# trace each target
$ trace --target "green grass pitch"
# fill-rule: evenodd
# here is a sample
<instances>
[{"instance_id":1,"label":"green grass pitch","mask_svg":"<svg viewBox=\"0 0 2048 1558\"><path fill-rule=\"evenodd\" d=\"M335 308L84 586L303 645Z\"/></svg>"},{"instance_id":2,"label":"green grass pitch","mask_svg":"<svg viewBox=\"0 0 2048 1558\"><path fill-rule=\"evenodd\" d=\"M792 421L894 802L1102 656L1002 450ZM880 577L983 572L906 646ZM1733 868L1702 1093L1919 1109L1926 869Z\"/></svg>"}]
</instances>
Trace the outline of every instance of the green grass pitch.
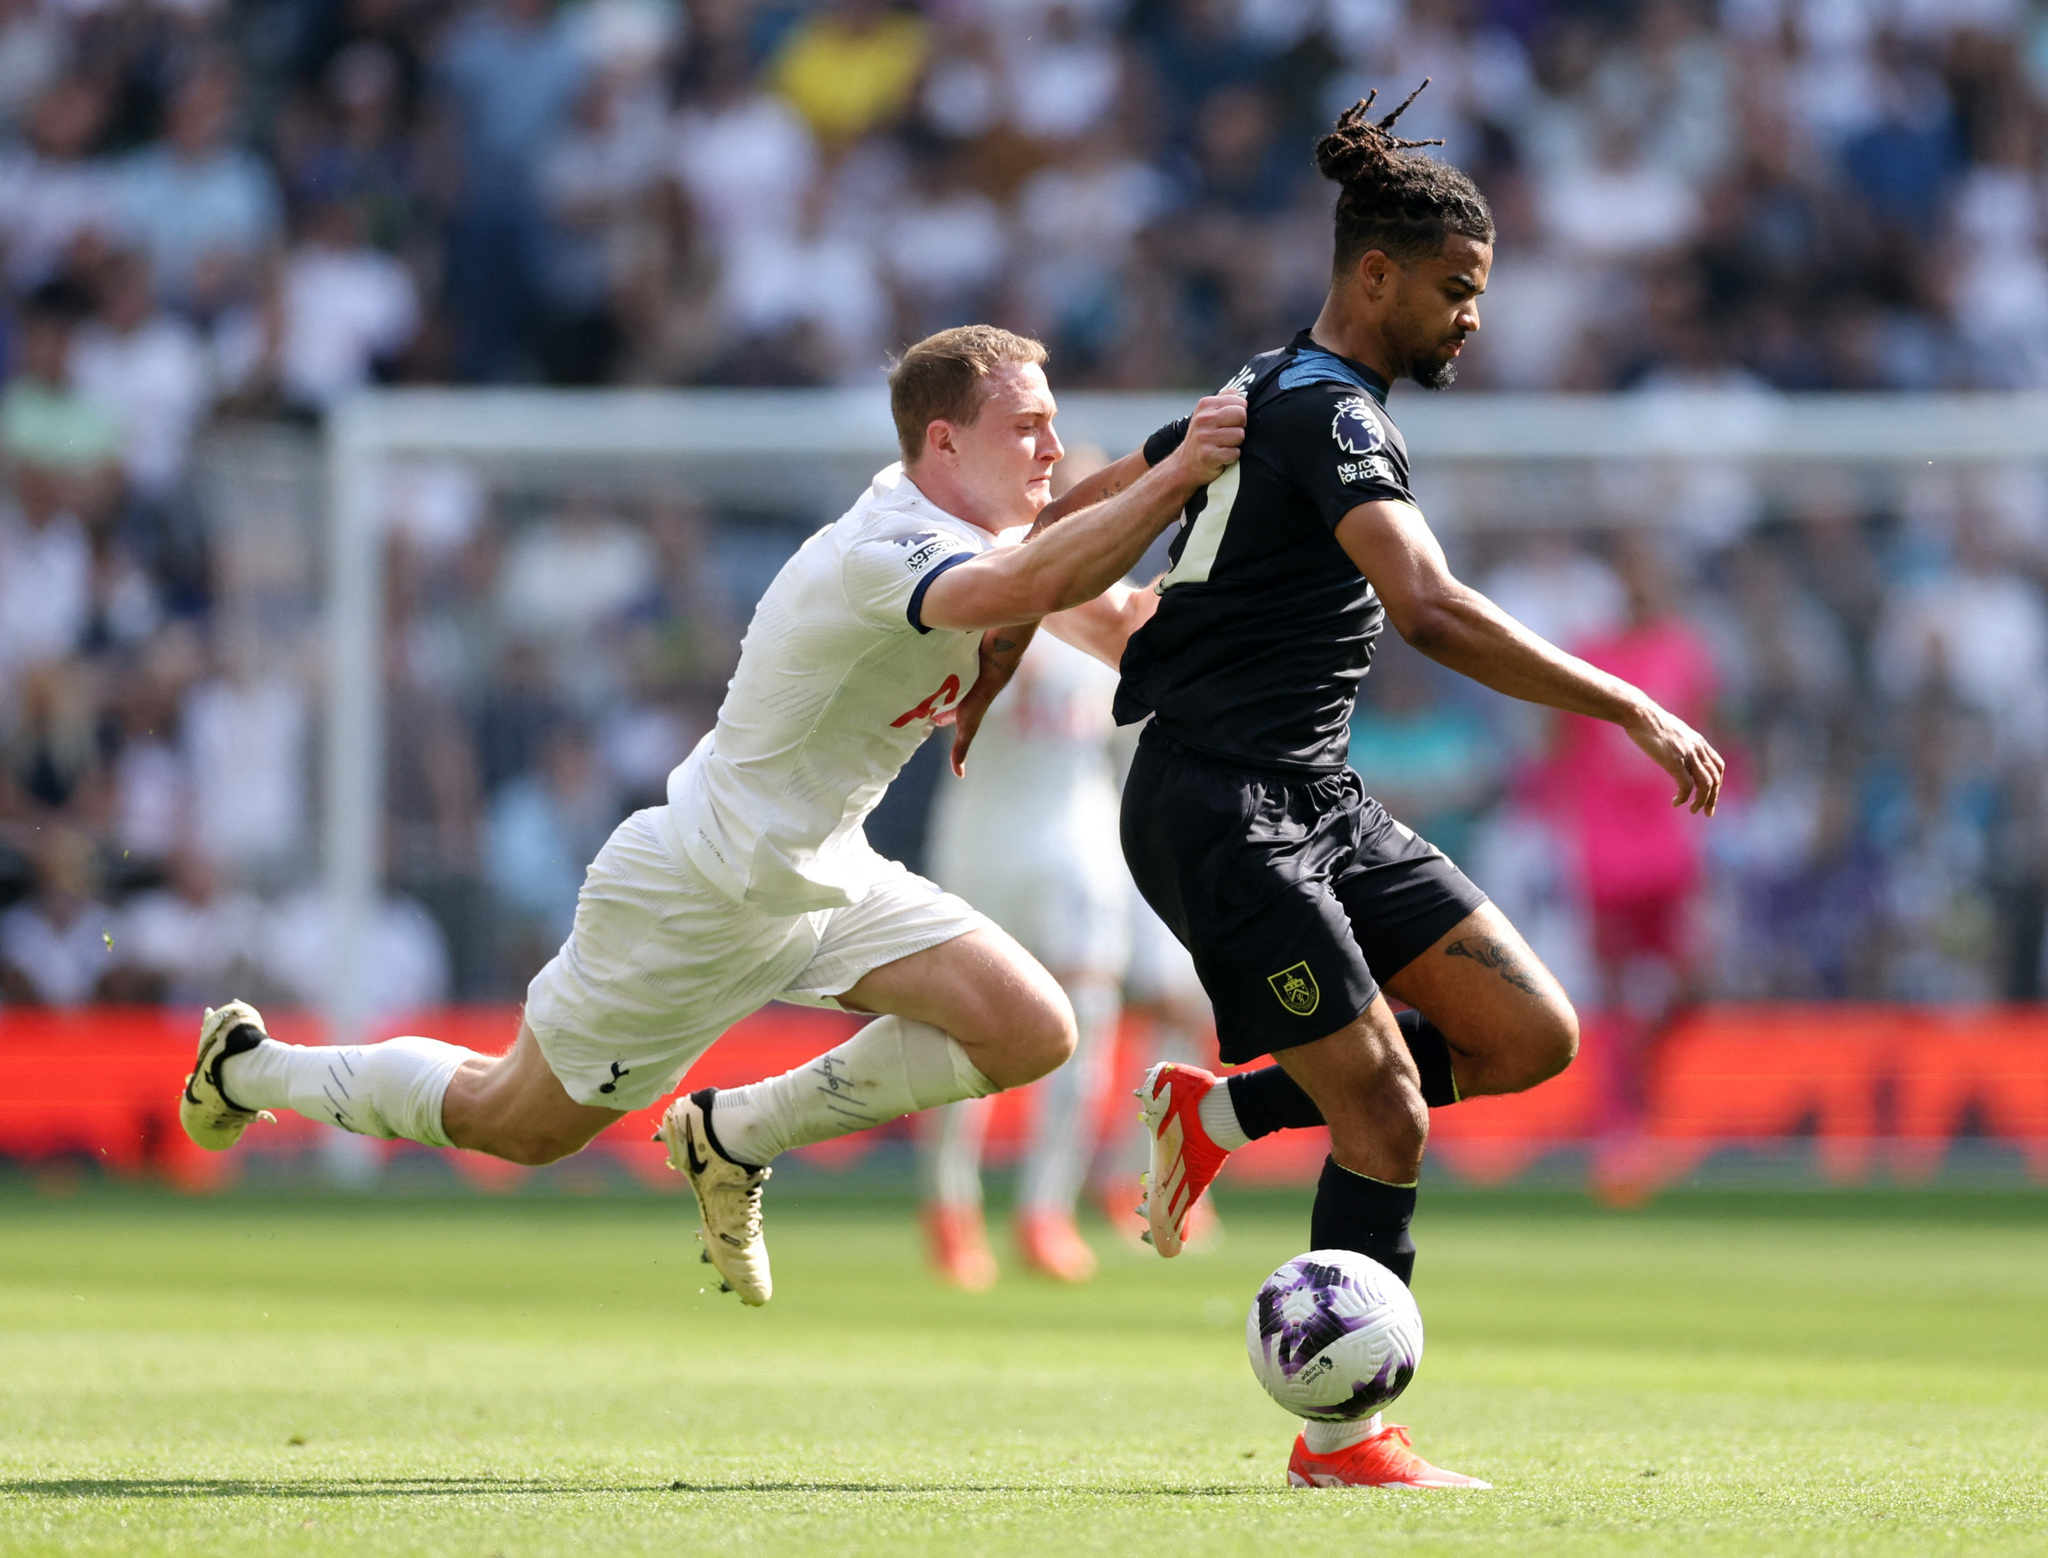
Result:
<instances>
[{"instance_id":1,"label":"green grass pitch","mask_svg":"<svg viewBox=\"0 0 2048 1558\"><path fill-rule=\"evenodd\" d=\"M63 1200L0 1192L0 1553L710 1555L1429 1553L2043 1553L2048 1542L2048 1197L1678 1196L1642 1214L1604 1214L1568 1197L1428 1195L1418 1229L1428 1357L1397 1412L1429 1456L1494 1480L1493 1493L1294 1492L1282 1486L1292 1422L1260 1394L1243 1359L1242 1318L1258 1279L1305 1240L1306 1195L1226 1199L1227 1247L1170 1263L1108 1247L1100 1280L1071 1292L1014 1275L986 1297L942 1292L922 1276L907 1205L834 1193L814 1179L769 1194L779 1296L761 1313L710 1292L674 1198L241 1196L209 1201L97 1190Z\"/></svg>"}]
</instances>

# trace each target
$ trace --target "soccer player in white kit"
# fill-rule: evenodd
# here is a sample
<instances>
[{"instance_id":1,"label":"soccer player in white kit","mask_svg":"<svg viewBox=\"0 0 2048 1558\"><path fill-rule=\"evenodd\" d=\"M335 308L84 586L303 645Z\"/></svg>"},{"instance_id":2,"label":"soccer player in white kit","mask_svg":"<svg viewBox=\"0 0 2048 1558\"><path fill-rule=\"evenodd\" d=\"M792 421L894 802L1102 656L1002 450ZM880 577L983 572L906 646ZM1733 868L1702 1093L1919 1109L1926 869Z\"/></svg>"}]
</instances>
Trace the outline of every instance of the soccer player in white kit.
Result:
<instances>
[{"instance_id":1,"label":"soccer player in white kit","mask_svg":"<svg viewBox=\"0 0 2048 1558\"><path fill-rule=\"evenodd\" d=\"M517 1042L497 1058L416 1035L365 1046L299 1047L270 1040L255 1009L238 1000L207 1012L180 1115L200 1146L224 1150L268 1110L286 1107L364 1135L467 1148L529 1165L573 1154L624 1113L659 1100L731 1023L777 998L877 1015L847 1041L804 1067L748 1086L679 1096L666 1112L660 1134L698 1201L706 1258L746 1304L765 1304L773 1291L760 1202L774 1156L912 1112L1030 1082L1064 1062L1075 1044L1073 1015L1057 984L1027 952L963 902L872 851L861 823L934 725L958 721L955 761L1021 643L996 631L1089 603L1122 578L1188 499L1234 461L1244 419L1241 397L1213 396L1199 405L1183 450L1109 498L1018 546L998 546L998 534L1033 522L1050 499L1049 471L1062 454L1039 344L984 325L945 331L910 348L889 376L902 463L885 468L845 516L812 536L776 577L756 611L714 730L670 777L667 802L623 821L590 867L568 942L532 982Z\"/></svg>"},{"instance_id":2,"label":"soccer player in white kit","mask_svg":"<svg viewBox=\"0 0 2048 1558\"><path fill-rule=\"evenodd\" d=\"M978 736L976 762L963 777L941 784L934 813L932 861L937 880L984 911L1046 967L1069 997L1076 1019L1076 1052L1038 1091L1013 1228L1018 1253L1031 1268L1061 1281L1080 1282L1093 1275L1097 1260L1075 1226L1074 1203L1094 1156L1097 1110L1113 1059L1135 892L1122 860L1118 829L1120 786L1111 748L1116 673L1087 653L1043 633L1032 642L1006 695L992 706ZM931 1264L943 1279L972 1291L992 1286L997 1274L984 1227L980 1169L988 1103L973 1099L934 1112L921 1123L925 1200L922 1218Z\"/></svg>"}]
</instances>

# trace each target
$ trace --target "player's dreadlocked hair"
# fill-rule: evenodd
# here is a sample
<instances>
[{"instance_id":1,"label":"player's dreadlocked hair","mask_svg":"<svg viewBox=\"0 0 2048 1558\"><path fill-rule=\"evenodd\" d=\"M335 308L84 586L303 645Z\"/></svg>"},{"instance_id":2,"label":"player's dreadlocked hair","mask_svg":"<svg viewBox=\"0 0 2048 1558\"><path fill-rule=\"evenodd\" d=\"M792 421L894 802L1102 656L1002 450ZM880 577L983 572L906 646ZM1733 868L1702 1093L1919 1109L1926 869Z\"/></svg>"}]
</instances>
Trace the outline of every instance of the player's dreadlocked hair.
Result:
<instances>
[{"instance_id":1,"label":"player's dreadlocked hair","mask_svg":"<svg viewBox=\"0 0 2048 1558\"><path fill-rule=\"evenodd\" d=\"M1335 269L1341 274L1374 248L1405 266L1437 252L1453 232L1490 244L1496 234L1489 205L1468 176L1449 164L1417 152L1418 148L1442 144L1441 140L1407 140L1396 137L1391 128L1429 83L1428 78L1397 107L1376 122L1368 117L1378 90L1347 109L1315 148L1320 173L1342 186L1335 214Z\"/></svg>"}]
</instances>

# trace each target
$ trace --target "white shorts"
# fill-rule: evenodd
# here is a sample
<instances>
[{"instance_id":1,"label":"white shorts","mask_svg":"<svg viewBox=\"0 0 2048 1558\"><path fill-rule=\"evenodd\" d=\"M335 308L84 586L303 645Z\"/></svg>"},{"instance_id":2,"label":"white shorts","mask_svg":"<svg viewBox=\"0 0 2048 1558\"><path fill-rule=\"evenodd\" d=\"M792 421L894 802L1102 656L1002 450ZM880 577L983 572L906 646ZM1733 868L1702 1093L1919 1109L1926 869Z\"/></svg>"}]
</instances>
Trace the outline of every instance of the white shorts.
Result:
<instances>
[{"instance_id":1,"label":"white shorts","mask_svg":"<svg viewBox=\"0 0 2048 1558\"><path fill-rule=\"evenodd\" d=\"M626 1110L645 1107L673 1090L694 1062L735 1022L774 1000L839 1009L836 998L875 968L990 925L967 903L893 862L880 862L882 880L856 905L774 917L716 891L662 842L658 808L637 812L619 825L588 870L568 942L529 985L525 1018L551 1068L572 1098L584 1104Z\"/></svg>"}]
</instances>

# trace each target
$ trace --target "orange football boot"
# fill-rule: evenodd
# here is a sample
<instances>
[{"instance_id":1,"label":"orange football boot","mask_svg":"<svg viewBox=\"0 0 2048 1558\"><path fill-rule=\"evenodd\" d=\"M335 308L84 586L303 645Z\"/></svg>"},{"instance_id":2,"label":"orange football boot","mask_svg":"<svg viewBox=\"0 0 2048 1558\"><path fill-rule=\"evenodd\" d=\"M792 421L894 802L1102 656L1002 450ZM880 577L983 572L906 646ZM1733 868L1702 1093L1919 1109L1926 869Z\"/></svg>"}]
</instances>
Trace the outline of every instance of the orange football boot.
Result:
<instances>
[{"instance_id":1,"label":"orange football boot","mask_svg":"<svg viewBox=\"0 0 2048 1558\"><path fill-rule=\"evenodd\" d=\"M932 1204L923 1208L920 1218L925 1234L928 1263L942 1282L969 1292L984 1292L995 1286L1000 1272L989 1245L981 1207Z\"/></svg>"},{"instance_id":2,"label":"orange football boot","mask_svg":"<svg viewBox=\"0 0 2048 1558\"><path fill-rule=\"evenodd\" d=\"M1048 1209L1020 1209L1014 1218L1013 1233L1019 1255L1030 1268L1047 1277L1070 1284L1086 1283L1095 1273L1098 1263L1094 1252L1081 1237L1072 1214Z\"/></svg>"},{"instance_id":3,"label":"orange football boot","mask_svg":"<svg viewBox=\"0 0 2048 1558\"><path fill-rule=\"evenodd\" d=\"M1220 1170L1229 1153L1214 1142L1200 1122L1200 1101L1224 1079L1199 1068L1175 1063L1162 1063L1151 1068L1137 1093L1148 1138L1149 1164L1141 1210L1148 1224L1146 1236L1162 1257L1179 1256L1187 1239L1191 1211Z\"/></svg>"},{"instance_id":4,"label":"orange football boot","mask_svg":"<svg viewBox=\"0 0 2048 1558\"><path fill-rule=\"evenodd\" d=\"M1358 1444L1325 1456L1308 1450L1305 1435L1297 1435L1288 1467L1288 1480L1293 1487L1327 1487L1455 1488L1488 1489L1493 1485L1472 1477L1434 1467L1412 1451L1407 1427L1391 1423Z\"/></svg>"}]
</instances>

